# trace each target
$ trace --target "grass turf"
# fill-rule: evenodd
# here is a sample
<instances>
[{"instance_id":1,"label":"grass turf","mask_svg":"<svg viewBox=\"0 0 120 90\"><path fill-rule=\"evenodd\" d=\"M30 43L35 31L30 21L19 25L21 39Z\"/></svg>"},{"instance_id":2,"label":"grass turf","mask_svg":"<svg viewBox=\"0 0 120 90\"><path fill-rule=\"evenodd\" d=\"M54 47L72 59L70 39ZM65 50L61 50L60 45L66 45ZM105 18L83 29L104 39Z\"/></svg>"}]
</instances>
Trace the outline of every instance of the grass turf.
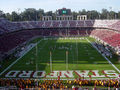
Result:
<instances>
[{"instance_id":1,"label":"grass turf","mask_svg":"<svg viewBox=\"0 0 120 90\"><path fill-rule=\"evenodd\" d=\"M31 70L36 71L36 69L38 70L42 70L47 72L48 74L50 71L50 51L51 53L52 63L52 67L53 71L58 70L66 70L66 57L68 55L68 70L101 70L99 71L106 70L115 70L117 72L108 62L108 61L104 59L101 54L98 53L96 49L94 49L90 43L85 39L86 38L88 38L91 42L94 42L94 39L86 36L84 39L78 39L62 38L52 39L50 38L45 40L43 39L36 47L31 50L22 58L14 65L8 70L23 70L27 71ZM34 40L33 43L37 42L39 40ZM115 59L114 62L112 58L113 63L117 61ZM63 49L62 48L62 47L67 47ZM68 54L66 55L66 52L68 52ZM118 63L117 66L119 67ZM27 64L28 63L30 64Z\"/></svg>"}]
</instances>

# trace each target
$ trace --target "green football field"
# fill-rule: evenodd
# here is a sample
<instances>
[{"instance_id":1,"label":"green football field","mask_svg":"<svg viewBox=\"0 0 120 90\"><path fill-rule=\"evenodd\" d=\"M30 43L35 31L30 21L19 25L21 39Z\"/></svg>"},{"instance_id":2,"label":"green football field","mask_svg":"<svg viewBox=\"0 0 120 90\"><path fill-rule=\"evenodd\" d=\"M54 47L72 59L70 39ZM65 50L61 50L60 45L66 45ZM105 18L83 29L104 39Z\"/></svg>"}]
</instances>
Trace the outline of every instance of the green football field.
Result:
<instances>
[{"instance_id":1,"label":"green football field","mask_svg":"<svg viewBox=\"0 0 120 90\"><path fill-rule=\"evenodd\" d=\"M46 71L44 72L48 75L52 75L49 73L55 72L53 71L73 71L74 78L79 78L79 74L78 76L74 71L78 71L85 72L89 71L88 74L89 77L88 78L92 76L89 76L94 74L94 70L97 70L99 74L100 75L105 75L105 73L101 73L105 70L108 70L108 76L111 73L115 74L113 73L119 74L119 73L110 63L109 65L108 61L90 44L95 41L93 38L87 37L75 37L77 38L71 37L67 38L48 38L40 39L38 44L26 54L13 65L3 74L3 78L9 71L26 71L27 73L30 71L33 73L32 71ZM119 68L119 64L115 64L117 68ZM15 74L13 72L9 74L11 75ZM38 41L36 40L32 42L34 43ZM110 60L114 63L113 59ZM40 74L42 73L38 73L38 77ZM99 76L97 77L94 78L99 78ZM43 78L47 78L45 77L40 77ZM17 73L20 74L20 73L21 72ZM90 42L87 41L89 40ZM88 71L83 71L86 70ZM92 72L93 69L93 74ZM114 71L109 71L112 70ZM105 78L107 77L102 77ZM58 76L58 72L57 73ZM82 75L81 77L83 77ZM16 76L17 78L17 75Z\"/></svg>"}]
</instances>

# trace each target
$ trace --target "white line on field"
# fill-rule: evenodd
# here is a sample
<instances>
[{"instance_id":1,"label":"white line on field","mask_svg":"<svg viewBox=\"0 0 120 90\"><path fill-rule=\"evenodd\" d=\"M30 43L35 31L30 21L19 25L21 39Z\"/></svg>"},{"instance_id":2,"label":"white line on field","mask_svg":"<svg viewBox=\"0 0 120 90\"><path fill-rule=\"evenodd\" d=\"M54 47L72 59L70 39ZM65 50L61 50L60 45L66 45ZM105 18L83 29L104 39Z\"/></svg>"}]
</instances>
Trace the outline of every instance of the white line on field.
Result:
<instances>
[{"instance_id":1,"label":"white line on field","mask_svg":"<svg viewBox=\"0 0 120 90\"><path fill-rule=\"evenodd\" d=\"M109 63L110 64L120 73L120 70L108 59L105 55L101 54L99 50L98 50L94 44L93 44L86 38L87 41L99 52Z\"/></svg>"},{"instance_id":2,"label":"white line on field","mask_svg":"<svg viewBox=\"0 0 120 90\"><path fill-rule=\"evenodd\" d=\"M74 44L70 44L72 45L71 53L72 51L72 56L73 64L74 64L75 57L74 54L73 50L74 52L73 45ZM71 41L72 43L72 40Z\"/></svg>"},{"instance_id":3,"label":"white line on field","mask_svg":"<svg viewBox=\"0 0 120 90\"><path fill-rule=\"evenodd\" d=\"M43 40L41 38L41 40L37 42L35 46L34 46L24 53L24 54L11 64L5 69L3 69L5 70L0 73L0 76L10 68L17 62L25 55L38 44Z\"/></svg>"}]
</instances>

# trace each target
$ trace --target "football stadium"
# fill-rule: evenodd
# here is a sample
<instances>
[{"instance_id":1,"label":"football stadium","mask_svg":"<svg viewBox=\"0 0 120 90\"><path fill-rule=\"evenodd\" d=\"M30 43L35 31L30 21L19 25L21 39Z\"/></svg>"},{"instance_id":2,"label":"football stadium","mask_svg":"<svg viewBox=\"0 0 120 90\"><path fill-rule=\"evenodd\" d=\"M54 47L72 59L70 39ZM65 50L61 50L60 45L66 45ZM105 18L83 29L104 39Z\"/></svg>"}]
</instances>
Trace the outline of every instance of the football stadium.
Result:
<instances>
[{"instance_id":1,"label":"football stadium","mask_svg":"<svg viewBox=\"0 0 120 90\"><path fill-rule=\"evenodd\" d=\"M94 11L86 11L85 15L84 10L80 13L74 14L71 9L65 8L57 9L56 13L47 12L43 14L42 10L41 11L37 10L33 12L36 9L29 8L24 11L20 13L12 12L11 16L7 14L0 11L0 67L0 90L54 90L58 89L65 90L63 89L84 90L119 90L120 82L120 27L119 12L109 11L106 14L102 12L96 16ZM104 12L107 9L103 9ZM89 12L91 13L89 16ZM110 14L113 13L114 15Z\"/></svg>"}]
</instances>

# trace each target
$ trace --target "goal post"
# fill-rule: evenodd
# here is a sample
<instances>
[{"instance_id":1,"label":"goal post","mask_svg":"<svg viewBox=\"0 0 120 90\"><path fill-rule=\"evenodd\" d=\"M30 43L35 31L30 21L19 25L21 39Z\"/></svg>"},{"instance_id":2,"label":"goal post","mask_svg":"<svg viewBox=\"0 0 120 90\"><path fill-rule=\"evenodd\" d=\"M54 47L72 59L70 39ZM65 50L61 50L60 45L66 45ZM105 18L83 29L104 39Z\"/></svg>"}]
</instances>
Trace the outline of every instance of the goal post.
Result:
<instances>
[{"instance_id":1,"label":"goal post","mask_svg":"<svg viewBox=\"0 0 120 90\"><path fill-rule=\"evenodd\" d=\"M52 73L52 54L50 50L50 70Z\"/></svg>"},{"instance_id":2,"label":"goal post","mask_svg":"<svg viewBox=\"0 0 120 90\"><path fill-rule=\"evenodd\" d=\"M68 71L68 51L66 51L66 71Z\"/></svg>"}]
</instances>

